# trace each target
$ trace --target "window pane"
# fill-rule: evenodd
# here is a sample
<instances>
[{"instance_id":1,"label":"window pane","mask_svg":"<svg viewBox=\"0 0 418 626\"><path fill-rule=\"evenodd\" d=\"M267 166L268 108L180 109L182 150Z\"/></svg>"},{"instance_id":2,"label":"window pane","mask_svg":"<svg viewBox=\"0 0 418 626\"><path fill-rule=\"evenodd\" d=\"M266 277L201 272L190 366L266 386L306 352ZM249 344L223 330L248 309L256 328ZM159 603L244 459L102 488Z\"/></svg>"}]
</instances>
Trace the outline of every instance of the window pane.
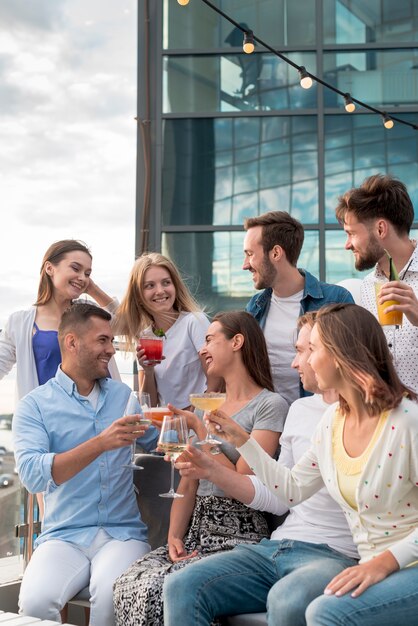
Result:
<instances>
[{"instance_id":1,"label":"window pane","mask_svg":"<svg viewBox=\"0 0 418 626\"><path fill-rule=\"evenodd\" d=\"M205 56L173 56L164 58L163 87L163 113L232 111L295 109L316 107L317 84L307 90L300 87L298 71L274 55L257 53L249 55L243 53L233 55ZM312 74L316 72L315 57L314 53L288 53L288 58L299 65L304 65Z\"/></svg>"},{"instance_id":2,"label":"window pane","mask_svg":"<svg viewBox=\"0 0 418 626\"><path fill-rule=\"evenodd\" d=\"M416 104L418 97L418 50L381 51L377 50L361 52L354 52L324 53L324 78L328 82L344 92L348 92L362 101L374 105L403 105ZM330 90L324 90L325 106L344 106L344 102L341 97Z\"/></svg>"},{"instance_id":3,"label":"window pane","mask_svg":"<svg viewBox=\"0 0 418 626\"><path fill-rule=\"evenodd\" d=\"M190 289L202 306L206 307L207 312L211 315L221 310L232 309L243 309L255 292L252 281L250 272L242 270L244 232L216 232L212 233L164 233L162 239L162 253L171 257L181 270ZM305 241L298 265L318 276L318 231L306 231L305 236Z\"/></svg>"},{"instance_id":4,"label":"window pane","mask_svg":"<svg viewBox=\"0 0 418 626\"><path fill-rule=\"evenodd\" d=\"M354 268L354 256L351 251L345 250L344 246L346 241L346 235L342 228L340 231L326 231L326 245L325 249L326 261L326 281L332 283L337 283L342 280L350 278L363 278L371 271L359 272Z\"/></svg>"},{"instance_id":5,"label":"window pane","mask_svg":"<svg viewBox=\"0 0 418 626\"><path fill-rule=\"evenodd\" d=\"M318 223L317 146L316 119L312 116L277 118L241 118L164 120L163 202L163 221L165 225L200 224L242 224L245 217L273 210L286 210L305 223Z\"/></svg>"},{"instance_id":6,"label":"window pane","mask_svg":"<svg viewBox=\"0 0 418 626\"><path fill-rule=\"evenodd\" d=\"M418 2L414 0L359 0L324 0L324 31L325 43L346 43L389 42L412 42L418 40Z\"/></svg>"},{"instance_id":7,"label":"window pane","mask_svg":"<svg viewBox=\"0 0 418 626\"><path fill-rule=\"evenodd\" d=\"M360 185L366 177L379 172L387 172L401 179L407 186L415 207L418 207L418 133L411 128L398 123L390 130L384 129L379 115L347 115L325 116L325 199L326 221L334 224L336 220L334 212L338 196L354 186ZM402 118L412 123L416 123L416 115L402 115Z\"/></svg>"},{"instance_id":8,"label":"window pane","mask_svg":"<svg viewBox=\"0 0 418 626\"><path fill-rule=\"evenodd\" d=\"M245 28L250 28L262 40L275 47L282 47L286 45L313 44L315 40L315 4L309 0L244 0L218 0L215 5ZM242 32L202 2L193 1L186 7L181 7L173 0L164 0L164 48L175 49L204 48L210 49L231 46L242 46Z\"/></svg>"}]
</instances>

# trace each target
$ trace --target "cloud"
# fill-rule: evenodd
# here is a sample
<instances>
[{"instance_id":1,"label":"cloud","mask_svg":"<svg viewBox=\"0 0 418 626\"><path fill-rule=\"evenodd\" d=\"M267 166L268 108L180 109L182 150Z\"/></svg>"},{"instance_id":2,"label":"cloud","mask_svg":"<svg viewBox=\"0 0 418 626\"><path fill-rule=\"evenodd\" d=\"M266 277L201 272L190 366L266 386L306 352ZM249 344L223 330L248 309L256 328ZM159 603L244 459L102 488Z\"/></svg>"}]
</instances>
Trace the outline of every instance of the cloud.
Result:
<instances>
[{"instance_id":1,"label":"cloud","mask_svg":"<svg viewBox=\"0 0 418 626\"><path fill-rule=\"evenodd\" d=\"M0 0L0 204L2 212L2 233L0 249L0 328L12 311L29 306L36 297L41 259L47 247L54 241L70 237L84 240L93 250L93 276L106 291L120 297L124 291L134 256L136 136L136 22L136 1L130 0L108 3L96 0Z\"/></svg>"}]
</instances>

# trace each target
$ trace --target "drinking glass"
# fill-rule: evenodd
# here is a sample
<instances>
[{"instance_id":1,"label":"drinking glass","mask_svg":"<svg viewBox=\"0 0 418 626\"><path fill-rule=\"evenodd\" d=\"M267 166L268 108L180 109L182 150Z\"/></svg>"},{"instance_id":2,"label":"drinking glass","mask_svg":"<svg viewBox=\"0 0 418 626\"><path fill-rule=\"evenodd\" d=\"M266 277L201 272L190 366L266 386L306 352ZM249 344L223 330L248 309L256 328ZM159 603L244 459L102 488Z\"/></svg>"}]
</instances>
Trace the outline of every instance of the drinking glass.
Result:
<instances>
[{"instance_id":1,"label":"drinking glass","mask_svg":"<svg viewBox=\"0 0 418 626\"><path fill-rule=\"evenodd\" d=\"M171 477L170 488L168 492L160 494L160 497L171 498L180 498L184 495L176 493L174 489L174 465L175 461L185 449L188 443L188 432L187 423L184 417L179 415L165 415L162 426L158 443L158 448L163 451L170 457L171 467Z\"/></svg>"},{"instance_id":2,"label":"drinking glass","mask_svg":"<svg viewBox=\"0 0 418 626\"><path fill-rule=\"evenodd\" d=\"M140 346L145 352L146 360L144 363L146 365L155 365L160 363L162 359L163 351L163 338L152 334L148 334L140 336L139 340Z\"/></svg>"},{"instance_id":3,"label":"drinking glass","mask_svg":"<svg viewBox=\"0 0 418 626\"><path fill-rule=\"evenodd\" d=\"M386 312L386 308L395 304L399 304L399 302L395 300L387 301L382 304L379 303L379 299L381 288L386 283L376 282L375 287L376 302L378 318L380 325L392 330L392 348L393 360L396 364L396 332L402 324L403 320L403 311L396 311Z\"/></svg>"},{"instance_id":4,"label":"drinking glass","mask_svg":"<svg viewBox=\"0 0 418 626\"><path fill-rule=\"evenodd\" d=\"M195 407L209 413L218 409L226 400L226 393L210 392L200 394L191 394L189 397L190 403ZM211 450L211 454L217 454L220 452L219 447L219 440L215 438L210 434L207 428L207 434L204 440L196 442L196 445L202 445L209 444L215 447Z\"/></svg>"},{"instance_id":5,"label":"drinking glass","mask_svg":"<svg viewBox=\"0 0 418 626\"><path fill-rule=\"evenodd\" d=\"M151 404L150 395L145 392L131 391L124 413L125 416L130 415L139 415L139 419L135 423L142 425L150 425L152 422L148 415L146 414ZM131 445L130 463L122 465L124 467L134 470L140 470L144 469L143 467L135 464L135 458L136 440L134 440Z\"/></svg>"}]
</instances>

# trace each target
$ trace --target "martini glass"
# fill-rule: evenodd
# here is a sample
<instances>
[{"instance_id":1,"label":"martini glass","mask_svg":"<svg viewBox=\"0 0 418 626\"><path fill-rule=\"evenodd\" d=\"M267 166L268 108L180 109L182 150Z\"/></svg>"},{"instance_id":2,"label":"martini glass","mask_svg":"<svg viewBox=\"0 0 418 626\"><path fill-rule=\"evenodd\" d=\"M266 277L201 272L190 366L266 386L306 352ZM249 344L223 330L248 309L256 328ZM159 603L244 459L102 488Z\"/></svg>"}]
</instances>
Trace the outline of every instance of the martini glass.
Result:
<instances>
[{"instance_id":1,"label":"martini glass","mask_svg":"<svg viewBox=\"0 0 418 626\"><path fill-rule=\"evenodd\" d=\"M202 410L209 414L211 411L215 411L222 406L226 399L226 393L210 392L199 394L191 394L189 397L190 402L194 407ZM207 434L204 440L196 442L196 445L203 445L208 444L212 446L216 446L211 453L215 454L220 452L219 447L219 440L211 435L207 428Z\"/></svg>"}]
</instances>

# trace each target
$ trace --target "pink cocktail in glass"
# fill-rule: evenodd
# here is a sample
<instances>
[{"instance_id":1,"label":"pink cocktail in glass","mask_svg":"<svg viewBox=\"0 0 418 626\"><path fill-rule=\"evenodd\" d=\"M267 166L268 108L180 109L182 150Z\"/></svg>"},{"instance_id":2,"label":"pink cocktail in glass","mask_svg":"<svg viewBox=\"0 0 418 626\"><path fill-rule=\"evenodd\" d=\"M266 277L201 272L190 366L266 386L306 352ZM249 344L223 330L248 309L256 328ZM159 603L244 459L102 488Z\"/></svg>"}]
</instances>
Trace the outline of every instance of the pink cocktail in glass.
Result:
<instances>
[{"instance_id":1,"label":"pink cocktail in glass","mask_svg":"<svg viewBox=\"0 0 418 626\"><path fill-rule=\"evenodd\" d=\"M145 355L147 362L159 362L162 360L163 350L163 339L159 337L140 337L140 345L143 350L145 350Z\"/></svg>"}]
</instances>

